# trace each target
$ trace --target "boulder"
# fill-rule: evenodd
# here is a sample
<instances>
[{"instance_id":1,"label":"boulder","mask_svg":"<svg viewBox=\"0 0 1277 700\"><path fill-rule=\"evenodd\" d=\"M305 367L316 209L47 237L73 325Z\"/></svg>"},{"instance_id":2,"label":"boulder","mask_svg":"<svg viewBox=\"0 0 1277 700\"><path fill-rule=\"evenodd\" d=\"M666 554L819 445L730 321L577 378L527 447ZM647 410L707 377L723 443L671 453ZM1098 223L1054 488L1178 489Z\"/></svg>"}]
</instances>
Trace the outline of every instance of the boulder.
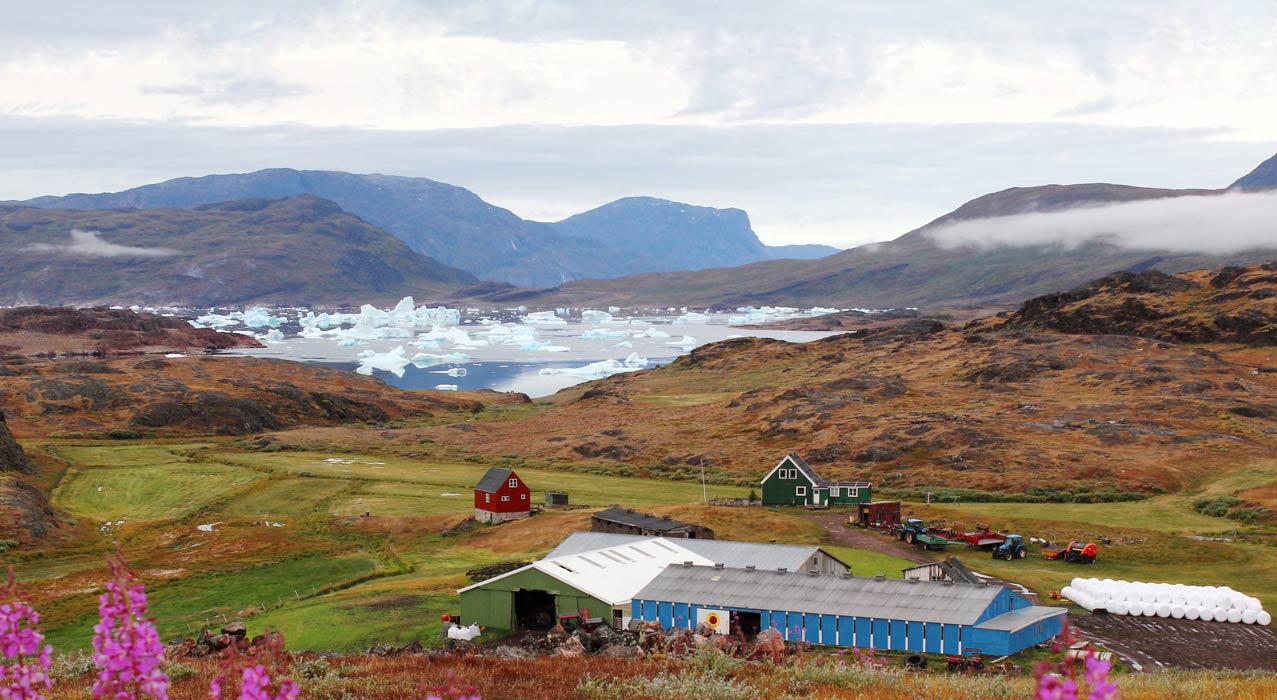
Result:
<instances>
[{"instance_id":1,"label":"boulder","mask_svg":"<svg viewBox=\"0 0 1277 700\"><path fill-rule=\"evenodd\" d=\"M235 637L242 638L247 637L247 628L243 622L237 620L221 628L221 634L230 635Z\"/></svg>"}]
</instances>

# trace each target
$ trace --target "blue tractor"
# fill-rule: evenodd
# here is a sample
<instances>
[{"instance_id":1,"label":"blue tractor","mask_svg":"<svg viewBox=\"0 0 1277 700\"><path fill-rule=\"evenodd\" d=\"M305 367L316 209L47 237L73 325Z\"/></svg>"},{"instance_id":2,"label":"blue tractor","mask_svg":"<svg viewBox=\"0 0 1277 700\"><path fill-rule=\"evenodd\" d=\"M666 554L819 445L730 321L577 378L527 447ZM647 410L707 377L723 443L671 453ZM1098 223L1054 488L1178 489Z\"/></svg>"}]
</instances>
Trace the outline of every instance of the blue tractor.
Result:
<instances>
[{"instance_id":1,"label":"blue tractor","mask_svg":"<svg viewBox=\"0 0 1277 700\"><path fill-rule=\"evenodd\" d=\"M992 550L992 557L996 559L1002 559L1008 561L1016 559L1023 559L1027 557L1027 549L1022 536L1017 534L1008 534L1004 542Z\"/></svg>"}]
</instances>

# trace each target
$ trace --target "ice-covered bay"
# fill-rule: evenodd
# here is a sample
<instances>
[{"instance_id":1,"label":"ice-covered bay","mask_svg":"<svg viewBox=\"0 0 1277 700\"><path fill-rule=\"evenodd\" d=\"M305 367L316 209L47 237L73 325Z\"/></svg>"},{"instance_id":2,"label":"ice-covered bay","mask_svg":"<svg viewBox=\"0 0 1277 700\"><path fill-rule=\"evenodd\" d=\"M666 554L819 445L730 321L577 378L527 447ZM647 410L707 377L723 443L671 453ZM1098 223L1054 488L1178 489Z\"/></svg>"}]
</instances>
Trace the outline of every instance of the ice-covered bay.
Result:
<instances>
[{"instance_id":1,"label":"ice-covered bay","mask_svg":"<svg viewBox=\"0 0 1277 700\"><path fill-rule=\"evenodd\" d=\"M659 366L702 345L734 337L757 336L802 343L831 335L827 332L753 330L733 325L830 312L826 309L740 309L733 313L716 314L678 309L663 315L626 315L619 310L565 309L534 312L516 308L499 312L418 307L408 298L389 310L366 305L356 313L327 313L282 309L251 309L243 312L202 314L192 324L255 334L266 344L266 348L238 350L236 354L314 362L373 375L402 388L474 389L485 388L543 396L573 384L613 374Z\"/></svg>"}]
</instances>

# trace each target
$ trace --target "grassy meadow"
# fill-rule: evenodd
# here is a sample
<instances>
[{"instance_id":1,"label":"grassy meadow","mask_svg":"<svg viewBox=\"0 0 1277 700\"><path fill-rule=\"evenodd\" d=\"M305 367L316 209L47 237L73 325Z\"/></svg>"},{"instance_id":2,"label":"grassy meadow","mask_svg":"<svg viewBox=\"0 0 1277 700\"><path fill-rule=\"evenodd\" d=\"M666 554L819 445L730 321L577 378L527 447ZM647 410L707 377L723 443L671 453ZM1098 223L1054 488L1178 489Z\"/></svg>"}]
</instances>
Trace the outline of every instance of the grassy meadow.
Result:
<instances>
[{"instance_id":1,"label":"grassy meadow","mask_svg":"<svg viewBox=\"0 0 1277 700\"><path fill-rule=\"evenodd\" d=\"M90 637L105 555L119 545L150 590L152 609L165 637L196 634L203 627L243 618L254 633L269 627L283 631L291 648L359 652L377 643L437 642L442 612L458 612L456 589L469 583L466 572L479 566L538 558L573 531L588 529L590 510L615 503L706 524L722 539L827 543L826 530L799 510L702 506L700 484L519 467L518 473L534 487L533 504L542 503L544 491L568 491L575 508L548 510L528 519L497 526L465 525L472 511L471 488L488 467L475 463L420 460L374 454L308 451L253 452L213 439L202 443L48 443L42 448L66 466L52 499L78 528L78 539L59 548L15 558L16 573L44 614L49 640L61 649L85 648ZM978 522L1054 540L1111 538L1094 565L1080 566L1042 560L1035 546L1027 560L1006 562L960 548L927 556L957 555L973 569L1044 592L1061 588L1076 576L1230 585L1277 607L1277 549L1261 538L1225 542L1192 538L1233 531L1237 523L1196 513L1191 505L1198 496L1267 487L1277 476L1277 467L1248 464L1192 491L1131 502L1100 504L1010 503L906 504L908 514L974 525ZM908 560L863 549L825 544L858 574L898 576ZM708 496L743 497L749 488L711 485Z\"/></svg>"}]
</instances>

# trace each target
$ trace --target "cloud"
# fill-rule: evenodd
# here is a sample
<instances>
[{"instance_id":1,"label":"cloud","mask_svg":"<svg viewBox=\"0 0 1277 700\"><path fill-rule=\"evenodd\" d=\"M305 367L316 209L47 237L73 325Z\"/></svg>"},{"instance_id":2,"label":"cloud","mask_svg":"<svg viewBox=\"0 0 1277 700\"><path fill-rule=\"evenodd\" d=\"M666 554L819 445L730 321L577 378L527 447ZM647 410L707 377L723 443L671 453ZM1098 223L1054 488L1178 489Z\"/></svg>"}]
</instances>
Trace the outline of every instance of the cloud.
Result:
<instances>
[{"instance_id":1,"label":"cloud","mask_svg":"<svg viewBox=\"0 0 1277 700\"><path fill-rule=\"evenodd\" d=\"M1055 245L1073 248L1093 242L1104 242L1128 249L1185 252L1225 255L1256 249L1277 247L1277 192L1231 193L1175 197L1097 206L1085 206L1054 212L1040 212L962 221L937 227L927 233L938 244L947 248L970 247L1021 247Z\"/></svg>"},{"instance_id":2,"label":"cloud","mask_svg":"<svg viewBox=\"0 0 1277 700\"><path fill-rule=\"evenodd\" d=\"M100 232L74 229L70 233L71 243L64 245L41 243L32 243L20 249L24 252L42 252L79 257L91 257L106 258L123 257L146 258L165 257L179 254L177 250L160 247L149 248L121 245L102 240Z\"/></svg>"}]
</instances>

